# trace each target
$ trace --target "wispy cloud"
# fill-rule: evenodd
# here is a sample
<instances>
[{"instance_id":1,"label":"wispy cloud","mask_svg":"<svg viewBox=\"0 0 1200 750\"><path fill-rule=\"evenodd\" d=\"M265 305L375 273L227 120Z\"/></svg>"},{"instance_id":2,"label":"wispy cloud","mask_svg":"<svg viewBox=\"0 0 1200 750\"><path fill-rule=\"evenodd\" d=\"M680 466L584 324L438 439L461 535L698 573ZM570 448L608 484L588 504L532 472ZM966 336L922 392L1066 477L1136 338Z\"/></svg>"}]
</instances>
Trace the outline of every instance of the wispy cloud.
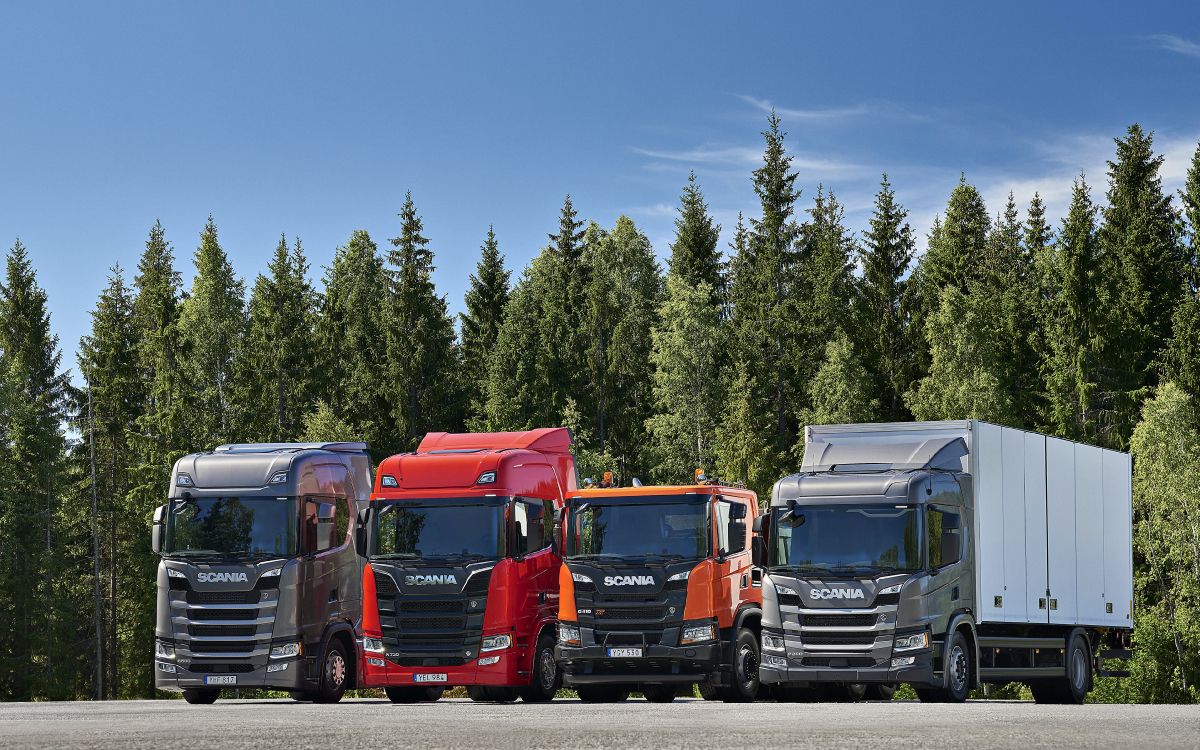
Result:
<instances>
[{"instance_id":1,"label":"wispy cloud","mask_svg":"<svg viewBox=\"0 0 1200 750\"><path fill-rule=\"evenodd\" d=\"M633 148L634 153L660 161L700 165L713 165L737 167L753 167L761 164L763 152L761 147L742 147L738 146L718 147L705 147L701 146L682 150ZM792 164L795 169L822 174L844 175L861 172L862 165L852 162L788 151L793 158Z\"/></svg>"},{"instance_id":2,"label":"wispy cloud","mask_svg":"<svg viewBox=\"0 0 1200 750\"><path fill-rule=\"evenodd\" d=\"M1156 34L1148 37L1151 42L1160 48L1168 51L1194 58L1200 58L1200 43L1195 42L1173 34Z\"/></svg>"},{"instance_id":3,"label":"wispy cloud","mask_svg":"<svg viewBox=\"0 0 1200 750\"><path fill-rule=\"evenodd\" d=\"M867 115L870 110L865 104L861 104L845 107L819 108L811 108L803 109L779 106L768 100L745 95L738 95L738 98L765 113L769 113L773 111L786 121L795 121L810 122L839 120Z\"/></svg>"}]
</instances>

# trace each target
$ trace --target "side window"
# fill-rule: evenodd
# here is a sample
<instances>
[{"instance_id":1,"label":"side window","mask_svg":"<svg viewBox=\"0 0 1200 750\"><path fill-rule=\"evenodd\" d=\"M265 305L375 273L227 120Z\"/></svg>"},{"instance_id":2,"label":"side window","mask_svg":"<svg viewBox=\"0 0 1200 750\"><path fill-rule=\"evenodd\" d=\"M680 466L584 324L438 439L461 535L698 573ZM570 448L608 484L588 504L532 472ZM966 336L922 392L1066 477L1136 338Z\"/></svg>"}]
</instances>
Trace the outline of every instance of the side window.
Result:
<instances>
[{"instance_id":1,"label":"side window","mask_svg":"<svg viewBox=\"0 0 1200 750\"><path fill-rule=\"evenodd\" d=\"M946 507L926 506L926 529L928 562L930 568L940 568L957 562L961 559L962 547L962 534L961 515L958 510Z\"/></svg>"},{"instance_id":2,"label":"side window","mask_svg":"<svg viewBox=\"0 0 1200 750\"><path fill-rule=\"evenodd\" d=\"M304 548L309 551L318 553L333 548L342 546L346 542L349 524L349 515L346 500L337 498L308 498L305 503L304 524Z\"/></svg>"},{"instance_id":3,"label":"side window","mask_svg":"<svg viewBox=\"0 0 1200 750\"><path fill-rule=\"evenodd\" d=\"M543 549L550 543L545 527L546 516L544 504L539 500L522 500L517 504L524 508L525 524L524 544L521 548L524 553L533 553Z\"/></svg>"},{"instance_id":4,"label":"side window","mask_svg":"<svg viewBox=\"0 0 1200 750\"><path fill-rule=\"evenodd\" d=\"M551 544L554 538L554 528L555 524L554 515L554 506L552 502L544 499L541 503L543 518L543 546L547 546Z\"/></svg>"},{"instance_id":5,"label":"side window","mask_svg":"<svg viewBox=\"0 0 1200 750\"><path fill-rule=\"evenodd\" d=\"M717 549L729 553L729 503L726 501L719 501L715 503L715 518L717 542Z\"/></svg>"},{"instance_id":6,"label":"side window","mask_svg":"<svg viewBox=\"0 0 1200 750\"><path fill-rule=\"evenodd\" d=\"M734 502L726 500L718 500L716 507L715 520L717 528L718 549L723 549L728 554L735 554L745 551L747 543L747 537L744 520L732 520L731 508Z\"/></svg>"}]
</instances>

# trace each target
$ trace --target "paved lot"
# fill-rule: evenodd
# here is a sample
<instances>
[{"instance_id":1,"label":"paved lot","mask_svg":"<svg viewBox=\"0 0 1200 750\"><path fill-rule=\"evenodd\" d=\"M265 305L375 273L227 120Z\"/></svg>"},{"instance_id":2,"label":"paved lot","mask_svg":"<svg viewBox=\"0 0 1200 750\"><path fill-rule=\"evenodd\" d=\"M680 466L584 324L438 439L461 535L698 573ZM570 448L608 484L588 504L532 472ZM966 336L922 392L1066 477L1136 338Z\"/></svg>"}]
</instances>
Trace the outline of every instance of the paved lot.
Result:
<instances>
[{"instance_id":1,"label":"paved lot","mask_svg":"<svg viewBox=\"0 0 1200 750\"><path fill-rule=\"evenodd\" d=\"M279 701L221 701L211 706L189 706L181 701L82 703L0 704L0 748L21 748L248 748L431 748L641 748L866 748L1041 747L1200 747L1200 706L1122 706L1044 707L1026 703L972 702L965 705L927 705L903 702L863 704L756 704L748 707L682 699L670 705L652 705L636 699L623 704L585 705L570 700L544 705L488 705L453 699L420 706L395 706L383 701L347 701L330 707Z\"/></svg>"}]
</instances>

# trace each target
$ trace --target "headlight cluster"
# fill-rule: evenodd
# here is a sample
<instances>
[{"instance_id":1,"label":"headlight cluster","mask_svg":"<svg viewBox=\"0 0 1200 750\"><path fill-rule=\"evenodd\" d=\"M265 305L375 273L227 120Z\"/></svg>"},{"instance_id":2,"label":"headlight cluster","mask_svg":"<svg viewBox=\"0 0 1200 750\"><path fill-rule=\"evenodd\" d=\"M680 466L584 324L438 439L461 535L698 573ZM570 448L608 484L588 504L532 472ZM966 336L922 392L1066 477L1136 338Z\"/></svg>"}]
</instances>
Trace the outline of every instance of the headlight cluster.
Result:
<instances>
[{"instance_id":1,"label":"headlight cluster","mask_svg":"<svg viewBox=\"0 0 1200 750\"><path fill-rule=\"evenodd\" d=\"M302 652L302 647L300 642L292 642L272 646L270 652L270 658L276 659L283 658L291 658L300 656Z\"/></svg>"},{"instance_id":2,"label":"headlight cluster","mask_svg":"<svg viewBox=\"0 0 1200 750\"><path fill-rule=\"evenodd\" d=\"M483 652L502 650L510 647L512 642L510 634L502 634L501 635L487 636L482 639L480 651Z\"/></svg>"},{"instance_id":3,"label":"headlight cluster","mask_svg":"<svg viewBox=\"0 0 1200 750\"><path fill-rule=\"evenodd\" d=\"M929 647L929 636L927 631L923 631L915 634L901 635L895 637L893 651L908 651L927 648Z\"/></svg>"},{"instance_id":4,"label":"headlight cluster","mask_svg":"<svg viewBox=\"0 0 1200 750\"><path fill-rule=\"evenodd\" d=\"M363 647L365 651L375 653L384 653L384 646L381 638L367 637L363 637Z\"/></svg>"},{"instance_id":5,"label":"headlight cluster","mask_svg":"<svg viewBox=\"0 0 1200 750\"><path fill-rule=\"evenodd\" d=\"M593 580L588 576L584 574L576 572L572 572L572 578L574 582L585 583L593 583Z\"/></svg>"},{"instance_id":6,"label":"headlight cluster","mask_svg":"<svg viewBox=\"0 0 1200 750\"><path fill-rule=\"evenodd\" d=\"M173 646L156 640L155 645L155 654L156 658L165 659L173 659L175 655Z\"/></svg>"},{"instance_id":7,"label":"headlight cluster","mask_svg":"<svg viewBox=\"0 0 1200 750\"><path fill-rule=\"evenodd\" d=\"M672 575L666 581L677 581L688 580L690 576L690 570L686 570Z\"/></svg>"},{"instance_id":8,"label":"headlight cluster","mask_svg":"<svg viewBox=\"0 0 1200 750\"><path fill-rule=\"evenodd\" d=\"M710 623L700 624L685 625L682 630L680 641L681 644L686 645L706 641L715 640L715 627Z\"/></svg>"},{"instance_id":9,"label":"headlight cluster","mask_svg":"<svg viewBox=\"0 0 1200 750\"><path fill-rule=\"evenodd\" d=\"M889 586L878 591L876 595L896 594L900 594L903 584L894 584L896 585Z\"/></svg>"},{"instance_id":10,"label":"headlight cluster","mask_svg":"<svg viewBox=\"0 0 1200 750\"><path fill-rule=\"evenodd\" d=\"M782 595L797 595L797 593L794 589L784 586L776 584L775 589L776 593Z\"/></svg>"},{"instance_id":11,"label":"headlight cluster","mask_svg":"<svg viewBox=\"0 0 1200 750\"><path fill-rule=\"evenodd\" d=\"M581 642L581 637L580 630L578 626L565 623L560 623L558 627L558 637L560 643L572 645L579 645Z\"/></svg>"},{"instance_id":12,"label":"headlight cluster","mask_svg":"<svg viewBox=\"0 0 1200 750\"><path fill-rule=\"evenodd\" d=\"M784 637L764 632L761 637L761 646L763 651L769 651L784 652L786 648Z\"/></svg>"}]
</instances>

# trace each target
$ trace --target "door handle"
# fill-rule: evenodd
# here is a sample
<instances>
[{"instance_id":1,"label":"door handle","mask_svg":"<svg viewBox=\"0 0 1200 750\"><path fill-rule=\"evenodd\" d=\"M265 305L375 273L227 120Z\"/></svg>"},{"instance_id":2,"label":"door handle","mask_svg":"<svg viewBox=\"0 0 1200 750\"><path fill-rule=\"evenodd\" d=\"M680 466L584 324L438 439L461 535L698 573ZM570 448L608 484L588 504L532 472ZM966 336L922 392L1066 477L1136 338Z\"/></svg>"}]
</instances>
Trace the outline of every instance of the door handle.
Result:
<instances>
[{"instance_id":1,"label":"door handle","mask_svg":"<svg viewBox=\"0 0 1200 750\"><path fill-rule=\"evenodd\" d=\"M338 589L335 588L330 591L328 601L330 603L335 603L339 600L338 593Z\"/></svg>"},{"instance_id":2,"label":"door handle","mask_svg":"<svg viewBox=\"0 0 1200 750\"><path fill-rule=\"evenodd\" d=\"M546 603L547 595L545 591L541 591L538 595L538 601L540 605Z\"/></svg>"}]
</instances>

